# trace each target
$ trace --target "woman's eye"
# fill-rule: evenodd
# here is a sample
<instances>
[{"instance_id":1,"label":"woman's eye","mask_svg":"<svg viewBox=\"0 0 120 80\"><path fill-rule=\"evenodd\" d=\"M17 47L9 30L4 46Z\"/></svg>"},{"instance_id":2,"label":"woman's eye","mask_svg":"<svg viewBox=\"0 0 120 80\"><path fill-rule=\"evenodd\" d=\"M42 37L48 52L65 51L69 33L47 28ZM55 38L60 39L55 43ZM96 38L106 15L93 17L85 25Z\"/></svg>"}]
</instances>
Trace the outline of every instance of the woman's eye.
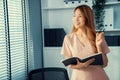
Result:
<instances>
[{"instance_id":1,"label":"woman's eye","mask_svg":"<svg viewBox=\"0 0 120 80\"><path fill-rule=\"evenodd\" d=\"M83 16L79 16L73 15L73 17L81 17Z\"/></svg>"}]
</instances>

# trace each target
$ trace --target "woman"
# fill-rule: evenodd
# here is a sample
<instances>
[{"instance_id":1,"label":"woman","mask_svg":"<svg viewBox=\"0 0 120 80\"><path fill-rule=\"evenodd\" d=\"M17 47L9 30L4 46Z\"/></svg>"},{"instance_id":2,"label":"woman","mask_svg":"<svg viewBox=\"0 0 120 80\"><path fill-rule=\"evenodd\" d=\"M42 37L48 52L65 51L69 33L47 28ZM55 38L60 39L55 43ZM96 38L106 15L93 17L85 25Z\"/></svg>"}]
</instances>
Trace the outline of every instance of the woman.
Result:
<instances>
[{"instance_id":1,"label":"woman","mask_svg":"<svg viewBox=\"0 0 120 80\"><path fill-rule=\"evenodd\" d=\"M109 49L104 38L104 34L103 32L99 33L96 33L95 29L94 20L93 12L89 6L85 5L81 5L81 6L76 7L74 11L73 22L73 28L71 33L66 35L64 39L63 45L62 47L61 54L63 54L66 58L75 57L84 58L91 55L99 53L102 53L103 61L103 65L88 65L95 61L95 59L94 58L87 61L83 63L82 63L77 60L77 65L68 65L68 67L73 69L72 76L71 75L71 80L109 80L103 68L106 67L108 62L107 55L106 55L109 51Z\"/></svg>"}]
</instances>

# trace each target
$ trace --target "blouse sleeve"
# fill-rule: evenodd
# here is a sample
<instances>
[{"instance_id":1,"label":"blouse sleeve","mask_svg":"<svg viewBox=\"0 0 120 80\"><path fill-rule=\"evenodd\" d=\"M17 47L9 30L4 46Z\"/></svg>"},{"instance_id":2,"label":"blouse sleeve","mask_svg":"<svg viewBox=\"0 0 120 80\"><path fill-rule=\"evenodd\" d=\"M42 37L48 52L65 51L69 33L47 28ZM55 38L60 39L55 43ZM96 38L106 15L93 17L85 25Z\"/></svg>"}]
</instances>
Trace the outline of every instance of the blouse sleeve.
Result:
<instances>
[{"instance_id":1,"label":"blouse sleeve","mask_svg":"<svg viewBox=\"0 0 120 80\"><path fill-rule=\"evenodd\" d=\"M106 40L104 38L102 45L102 52L105 54L109 53L110 51L107 44Z\"/></svg>"},{"instance_id":2,"label":"blouse sleeve","mask_svg":"<svg viewBox=\"0 0 120 80\"><path fill-rule=\"evenodd\" d=\"M66 36L65 35L63 42L63 43L61 51L61 55L62 54L67 58L71 57L72 56L71 51L69 46L70 46L68 37Z\"/></svg>"}]
</instances>

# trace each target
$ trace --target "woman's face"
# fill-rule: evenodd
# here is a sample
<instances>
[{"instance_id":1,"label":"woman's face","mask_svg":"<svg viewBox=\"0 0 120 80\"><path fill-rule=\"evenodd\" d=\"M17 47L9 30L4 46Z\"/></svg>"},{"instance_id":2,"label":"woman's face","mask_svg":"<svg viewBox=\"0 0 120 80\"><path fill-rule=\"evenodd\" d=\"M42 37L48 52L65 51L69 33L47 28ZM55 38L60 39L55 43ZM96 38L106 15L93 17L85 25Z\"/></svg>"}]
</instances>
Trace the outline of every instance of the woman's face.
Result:
<instances>
[{"instance_id":1,"label":"woman's face","mask_svg":"<svg viewBox=\"0 0 120 80\"><path fill-rule=\"evenodd\" d=\"M84 28L85 24L85 19L83 15L79 9L78 9L74 12L73 21L73 26L74 24L75 28L79 29L77 28Z\"/></svg>"}]
</instances>

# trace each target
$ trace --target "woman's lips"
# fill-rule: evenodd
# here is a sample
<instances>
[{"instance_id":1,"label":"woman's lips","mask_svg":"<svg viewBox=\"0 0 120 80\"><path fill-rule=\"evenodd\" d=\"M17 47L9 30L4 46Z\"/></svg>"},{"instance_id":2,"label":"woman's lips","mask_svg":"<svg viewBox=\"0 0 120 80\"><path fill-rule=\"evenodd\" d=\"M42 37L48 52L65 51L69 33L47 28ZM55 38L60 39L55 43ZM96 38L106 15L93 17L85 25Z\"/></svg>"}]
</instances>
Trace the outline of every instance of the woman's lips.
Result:
<instances>
[{"instance_id":1,"label":"woman's lips","mask_svg":"<svg viewBox=\"0 0 120 80\"><path fill-rule=\"evenodd\" d=\"M76 23L76 25L79 25L81 23Z\"/></svg>"}]
</instances>

